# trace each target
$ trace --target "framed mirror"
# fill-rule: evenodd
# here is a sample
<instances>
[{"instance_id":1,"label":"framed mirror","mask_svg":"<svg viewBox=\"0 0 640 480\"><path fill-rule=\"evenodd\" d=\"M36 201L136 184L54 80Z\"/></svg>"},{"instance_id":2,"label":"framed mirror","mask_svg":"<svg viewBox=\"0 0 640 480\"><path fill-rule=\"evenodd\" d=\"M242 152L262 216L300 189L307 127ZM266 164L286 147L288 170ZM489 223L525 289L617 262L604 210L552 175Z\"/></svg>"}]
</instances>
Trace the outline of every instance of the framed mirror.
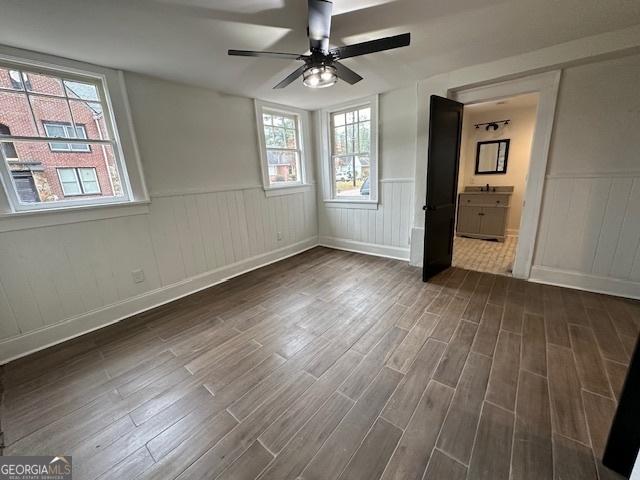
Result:
<instances>
[{"instance_id":1,"label":"framed mirror","mask_svg":"<svg viewBox=\"0 0 640 480\"><path fill-rule=\"evenodd\" d=\"M497 140L477 142L477 146L475 168L475 174L506 174L509 149L510 139Z\"/></svg>"}]
</instances>

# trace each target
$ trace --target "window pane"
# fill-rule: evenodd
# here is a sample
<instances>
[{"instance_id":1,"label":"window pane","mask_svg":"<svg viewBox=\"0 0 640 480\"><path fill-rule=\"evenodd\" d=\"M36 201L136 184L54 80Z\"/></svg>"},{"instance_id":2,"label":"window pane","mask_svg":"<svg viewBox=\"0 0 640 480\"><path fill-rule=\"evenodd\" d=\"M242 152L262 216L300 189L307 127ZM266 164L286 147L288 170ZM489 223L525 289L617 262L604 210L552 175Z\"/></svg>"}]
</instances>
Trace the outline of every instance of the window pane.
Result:
<instances>
[{"instance_id":1,"label":"window pane","mask_svg":"<svg viewBox=\"0 0 640 480\"><path fill-rule=\"evenodd\" d=\"M357 153L356 146L356 138L357 126L349 123L346 127L346 153Z\"/></svg>"},{"instance_id":2,"label":"window pane","mask_svg":"<svg viewBox=\"0 0 640 480\"><path fill-rule=\"evenodd\" d=\"M27 90L31 93L39 93L63 97L64 93L61 80L56 77L28 72L24 72L27 78L25 82Z\"/></svg>"},{"instance_id":3,"label":"window pane","mask_svg":"<svg viewBox=\"0 0 640 480\"><path fill-rule=\"evenodd\" d=\"M59 168L58 171L60 183L62 189L63 195L78 195L82 193L79 182L76 175L76 169L70 168Z\"/></svg>"},{"instance_id":4,"label":"window pane","mask_svg":"<svg viewBox=\"0 0 640 480\"><path fill-rule=\"evenodd\" d=\"M97 178L95 169L91 168L79 168L78 171L82 185L84 194L91 194L100 193L100 190Z\"/></svg>"},{"instance_id":5,"label":"window pane","mask_svg":"<svg viewBox=\"0 0 640 480\"><path fill-rule=\"evenodd\" d=\"M94 102L88 102L80 100L70 100L69 103L71 110L73 121L77 124L83 125L87 134L84 138L97 139L110 139L104 118L101 104Z\"/></svg>"},{"instance_id":6,"label":"window pane","mask_svg":"<svg viewBox=\"0 0 640 480\"><path fill-rule=\"evenodd\" d=\"M370 120L370 107L368 107L366 108L360 109L359 112L358 118L360 122Z\"/></svg>"},{"instance_id":7,"label":"window pane","mask_svg":"<svg viewBox=\"0 0 640 480\"><path fill-rule=\"evenodd\" d=\"M272 125L272 116L268 114L263 114L263 124L266 125Z\"/></svg>"},{"instance_id":8,"label":"window pane","mask_svg":"<svg viewBox=\"0 0 640 480\"><path fill-rule=\"evenodd\" d=\"M18 71L14 70L10 70L5 68L0 68L0 88L16 90L23 90L22 80Z\"/></svg>"},{"instance_id":9,"label":"window pane","mask_svg":"<svg viewBox=\"0 0 640 480\"><path fill-rule=\"evenodd\" d=\"M72 125L72 120L68 104L66 99L36 96L29 97L35 118L38 130L41 136L48 136L43 124L63 124Z\"/></svg>"},{"instance_id":10,"label":"window pane","mask_svg":"<svg viewBox=\"0 0 640 480\"><path fill-rule=\"evenodd\" d=\"M284 126L289 129L294 129L296 128L294 119L287 117L285 117L284 120Z\"/></svg>"},{"instance_id":11,"label":"window pane","mask_svg":"<svg viewBox=\"0 0 640 480\"><path fill-rule=\"evenodd\" d=\"M92 101L99 101L100 99L97 87L92 84L81 82L66 80L64 80L64 83L67 94L70 99L80 99Z\"/></svg>"},{"instance_id":12,"label":"window pane","mask_svg":"<svg viewBox=\"0 0 640 480\"><path fill-rule=\"evenodd\" d=\"M300 180L299 173L299 161L298 152L277 150L267 150L267 156L270 184L274 184L288 182L296 182Z\"/></svg>"},{"instance_id":13,"label":"window pane","mask_svg":"<svg viewBox=\"0 0 640 480\"><path fill-rule=\"evenodd\" d=\"M286 148L297 149L296 134L295 130L291 130L287 129L286 131L285 129Z\"/></svg>"},{"instance_id":14,"label":"window pane","mask_svg":"<svg viewBox=\"0 0 640 480\"><path fill-rule=\"evenodd\" d=\"M81 200L83 197L78 178L74 176L77 169L84 186L84 193L93 197L116 197L124 195L123 185L116 164L114 152L110 145L92 144L88 145L89 152L78 152L70 150L62 151L51 151L49 142L30 142L16 141L14 143L18 159L7 162L12 174L31 174L38 194L38 202L49 202L65 200Z\"/></svg>"},{"instance_id":15,"label":"window pane","mask_svg":"<svg viewBox=\"0 0 640 480\"><path fill-rule=\"evenodd\" d=\"M17 93L2 91L0 94L0 124L6 126L9 130L11 135L20 136L39 136L35 126L26 95L22 93Z\"/></svg>"},{"instance_id":16,"label":"window pane","mask_svg":"<svg viewBox=\"0 0 640 480\"><path fill-rule=\"evenodd\" d=\"M334 157L335 193L336 197L354 197L365 198L370 196L370 190L368 178L369 176L369 161L368 157L354 156L344 157Z\"/></svg>"},{"instance_id":17,"label":"window pane","mask_svg":"<svg viewBox=\"0 0 640 480\"><path fill-rule=\"evenodd\" d=\"M345 124L345 117L344 113L340 114L336 114L333 116L333 120L334 126L341 126Z\"/></svg>"},{"instance_id":18,"label":"window pane","mask_svg":"<svg viewBox=\"0 0 640 480\"><path fill-rule=\"evenodd\" d=\"M278 116L274 115L273 118L273 125L276 126L283 126L284 123L283 118L282 116Z\"/></svg>"},{"instance_id":19,"label":"window pane","mask_svg":"<svg viewBox=\"0 0 640 480\"><path fill-rule=\"evenodd\" d=\"M346 147L346 126L342 126L334 129L334 155L340 155L345 154L347 150Z\"/></svg>"},{"instance_id":20,"label":"window pane","mask_svg":"<svg viewBox=\"0 0 640 480\"><path fill-rule=\"evenodd\" d=\"M359 153L370 153L370 134L371 136L370 127L370 121L359 123Z\"/></svg>"},{"instance_id":21,"label":"window pane","mask_svg":"<svg viewBox=\"0 0 640 480\"><path fill-rule=\"evenodd\" d=\"M350 112L346 112L346 124L353 123L356 121L355 117L355 113L357 112L352 111Z\"/></svg>"}]
</instances>

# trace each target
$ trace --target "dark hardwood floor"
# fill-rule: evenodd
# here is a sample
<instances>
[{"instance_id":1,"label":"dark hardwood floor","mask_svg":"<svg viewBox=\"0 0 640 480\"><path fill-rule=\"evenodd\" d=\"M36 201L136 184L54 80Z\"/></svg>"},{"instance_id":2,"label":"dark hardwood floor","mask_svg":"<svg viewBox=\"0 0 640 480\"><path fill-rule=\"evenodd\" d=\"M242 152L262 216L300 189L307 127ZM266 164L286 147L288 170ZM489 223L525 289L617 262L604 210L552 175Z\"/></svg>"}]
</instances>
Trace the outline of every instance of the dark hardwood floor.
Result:
<instances>
[{"instance_id":1,"label":"dark hardwood floor","mask_svg":"<svg viewBox=\"0 0 640 480\"><path fill-rule=\"evenodd\" d=\"M74 479L363 479L549 479L604 480L620 478L599 463L629 359L640 328L640 303L460 269L450 269L424 285L419 270L397 261L321 248L316 248L130 319L11 363L3 369L2 425L6 454L73 455Z\"/></svg>"}]
</instances>

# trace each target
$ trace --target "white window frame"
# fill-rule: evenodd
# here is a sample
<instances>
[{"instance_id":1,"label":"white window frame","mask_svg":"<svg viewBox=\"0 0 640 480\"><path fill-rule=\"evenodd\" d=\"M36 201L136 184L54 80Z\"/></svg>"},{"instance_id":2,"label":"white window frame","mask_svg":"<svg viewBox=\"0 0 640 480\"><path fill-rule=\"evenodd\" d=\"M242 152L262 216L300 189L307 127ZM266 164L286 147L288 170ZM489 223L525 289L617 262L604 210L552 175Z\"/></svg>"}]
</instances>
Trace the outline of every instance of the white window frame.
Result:
<instances>
[{"instance_id":1,"label":"white window frame","mask_svg":"<svg viewBox=\"0 0 640 480\"><path fill-rule=\"evenodd\" d=\"M65 197L83 196L96 195L100 195L102 191L95 167L56 167L56 171L63 193ZM65 192L64 185L62 178L60 174L62 170L72 170L74 173L77 186L78 185L80 192L78 193L69 193ZM85 192L85 184L80 174L80 170L93 170L93 174L98 188L98 192Z\"/></svg>"},{"instance_id":2,"label":"white window frame","mask_svg":"<svg viewBox=\"0 0 640 480\"><path fill-rule=\"evenodd\" d=\"M97 86L103 107L104 120L109 140L83 139L65 139L65 143L95 143L112 145L124 195L116 197L103 197L99 196L83 199L67 199L56 201L26 204L20 201L11 175L4 159L0 158L0 182L4 188L0 188L0 231L35 227L51 223L44 218L56 212L72 214L75 210L87 211L83 218L107 218L111 215L137 214L147 212L150 201L144 178L132 121L123 72L53 56L4 46L0 46L0 64L3 68L44 74L77 81L93 83ZM57 143L57 139L45 137L29 137L9 136L13 142L24 141L52 142ZM117 212L108 213L102 207L118 207ZM14 221L4 224L4 219L16 217Z\"/></svg>"},{"instance_id":3,"label":"white window frame","mask_svg":"<svg viewBox=\"0 0 640 480\"><path fill-rule=\"evenodd\" d=\"M321 110L320 132L321 140L321 152L320 159L323 182L323 200L329 207L356 208L377 208L378 202L379 181L378 174L378 132L379 128L378 105L378 95L373 95L362 99L338 105ZM333 167L332 146L332 115L338 113L365 107L371 107L370 126L371 135L369 156L370 160L370 195L367 200L359 196L349 197L337 197L335 191L335 175Z\"/></svg>"},{"instance_id":4,"label":"white window frame","mask_svg":"<svg viewBox=\"0 0 640 480\"><path fill-rule=\"evenodd\" d=\"M307 162L309 157L308 150L310 144L309 125L309 114L307 111L291 107L276 104L259 100L255 100L255 109L259 148L261 172L263 188L267 196L295 193L302 191L309 186L307 173ZM264 133L263 114L271 114L269 113L286 115L294 118L296 122L297 132L298 149L300 157L300 171L299 180L295 182L279 182L271 185L269 178L269 169L267 153L266 141Z\"/></svg>"}]
</instances>

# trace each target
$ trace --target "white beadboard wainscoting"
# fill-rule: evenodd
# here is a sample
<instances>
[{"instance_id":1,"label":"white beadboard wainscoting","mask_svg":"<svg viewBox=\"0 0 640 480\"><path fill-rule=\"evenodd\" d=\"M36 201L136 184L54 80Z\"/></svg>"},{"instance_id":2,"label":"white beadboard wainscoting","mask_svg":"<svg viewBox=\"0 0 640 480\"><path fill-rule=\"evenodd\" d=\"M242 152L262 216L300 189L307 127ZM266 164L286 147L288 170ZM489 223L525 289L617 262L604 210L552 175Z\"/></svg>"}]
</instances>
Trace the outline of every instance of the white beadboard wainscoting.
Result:
<instances>
[{"instance_id":1,"label":"white beadboard wainscoting","mask_svg":"<svg viewBox=\"0 0 640 480\"><path fill-rule=\"evenodd\" d=\"M0 333L0 363L118 321L129 316L207 287L240 273L281 259L317 245L317 220L315 187L311 186L302 192L266 198L261 186L208 192L166 193L153 195L149 213L126 216L0 233ZM139 269L144 270L144 281L134 284L132 272Z\"/></svg>"},{"instance_id":2,"label":"white beadboard wainscoting","mask_svg":"<svg viewBox=\"0 0 640 480\"><path fill-rule=\"evenodd\" d=\"M352 205L348 208L340 208L339 204L329 204L322 202L319 206L319 243L325 246L369 254L409 260L409 243L410 223L413 216L413 194L414 186L413 179L399 178L380 180L379 204L377 209L365 208L357 208Z\"/></svg>"},{"instance_id":3,"label":"white beadboard wainscoting","mask_svg":"<svg viewBox=\"0 0 640 480\"><path fill-rule=\"evenodd\" d=\"M541 221L531 280L640 299L640 172L579 174L557 174L547 176L543 200Z\"/></svg>"}]
</instances>

